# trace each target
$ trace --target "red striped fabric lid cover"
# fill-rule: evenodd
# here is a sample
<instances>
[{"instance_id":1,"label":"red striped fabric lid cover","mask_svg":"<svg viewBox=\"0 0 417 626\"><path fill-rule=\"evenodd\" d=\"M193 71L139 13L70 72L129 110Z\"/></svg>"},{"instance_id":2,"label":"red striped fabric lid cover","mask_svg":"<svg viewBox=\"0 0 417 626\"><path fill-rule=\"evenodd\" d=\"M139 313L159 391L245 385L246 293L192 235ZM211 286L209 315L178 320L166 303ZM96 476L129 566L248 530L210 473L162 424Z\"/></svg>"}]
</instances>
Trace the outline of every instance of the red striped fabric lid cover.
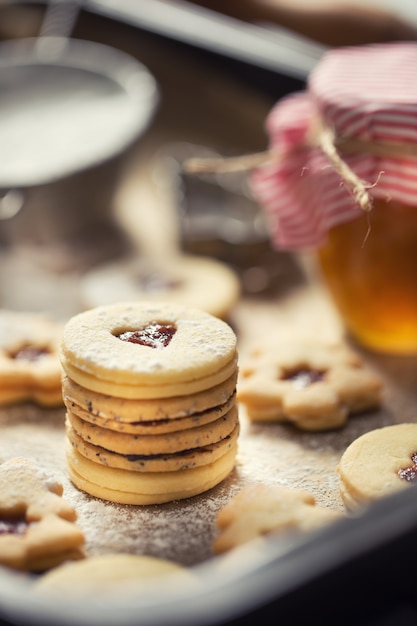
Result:
<instances>
[{"instance_id":1,"label":"red striped fabric lid cover","mask_svg":"<svg viewBox=\"0 0 417 626\"><path fill-rule=\"evenodd\" d=\"M417 145L417 44L407 42L338 48L327 51L309 76L306 91L287 95L273 107L265 122L270 146L277 158L251 172L251 185L253 194L264 210L273 243L281 249L297 249L314 247L320 244L331 227L354 218L362 213L354 197L320 148L309 142L312 125L319 118L339 137L360 139L369 142L398 142ZM342 157L352 171L371 186L368 190L370 196L417 206L417 156L374 156L364 152Z\"/></svg>"}]
</instances>

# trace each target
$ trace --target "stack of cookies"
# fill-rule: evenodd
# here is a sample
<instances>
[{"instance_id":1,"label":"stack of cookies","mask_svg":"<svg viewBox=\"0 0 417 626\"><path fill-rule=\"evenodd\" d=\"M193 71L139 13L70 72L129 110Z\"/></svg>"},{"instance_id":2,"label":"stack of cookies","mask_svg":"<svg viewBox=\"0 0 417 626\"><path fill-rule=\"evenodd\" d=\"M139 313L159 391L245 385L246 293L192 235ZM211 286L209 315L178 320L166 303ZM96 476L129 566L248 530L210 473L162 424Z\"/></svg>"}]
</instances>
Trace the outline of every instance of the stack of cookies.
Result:
<instances>
[{"instance_id":1,"label":"stack of cookies","mask_svg":"<svg viewBox=\"0 0 417 626\"><path fill-rule=\"evenodd\" d=\"M234 468L237 450L239 423L236 399L237 363L236 336L227 323L201 310L171 303L128 303L96 307L70 318L64 329L61 350L63 396L66 407L67 463L70 477L75 486L93 496L119 503L144 505L162 503L194 496L210 489L226 478Z\"/></svg>"}]
</instances>

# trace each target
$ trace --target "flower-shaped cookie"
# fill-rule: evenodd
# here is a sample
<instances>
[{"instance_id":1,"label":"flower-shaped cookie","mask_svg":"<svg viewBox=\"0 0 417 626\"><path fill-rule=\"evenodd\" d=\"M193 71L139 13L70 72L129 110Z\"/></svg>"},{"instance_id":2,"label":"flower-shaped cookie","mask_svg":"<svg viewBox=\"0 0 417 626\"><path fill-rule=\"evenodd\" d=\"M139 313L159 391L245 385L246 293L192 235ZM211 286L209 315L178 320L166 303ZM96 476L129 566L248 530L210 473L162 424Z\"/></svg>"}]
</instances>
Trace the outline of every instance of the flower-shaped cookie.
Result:
<instances>
[{"instance_id":1,"label":"flower-shaped cookie","mask_svg":"<svg viewBox=\"0 0 417 626\"><path fill-rule=\"evenodd\" d=\"M59 323L39 313L34 313L19 311L11 311L2 309L0 313L0 407L27 401L32 401L42 406L50 407L63 405L61 382L62 371L58 354L62 328Z\"/></svg>"},{"instance_id":2,"label":"flower-shaped cookie","mask_svg":"<svg viewBox=\"0 0 417 626\"><path fill-rule=\"evenodd\" d=\"M46 570L68 560L83 558L84 535L75 523L77 515L75 509L62 498L63 488L60 483L49 479L32 461L23 457L14 457L0 465L0 564L22 571L38 572Z\"/></svg>"},{"instance_id":3,"label":"flower-shaped cookie","mask_svg":"<svg viewBox=\"0 0 417 626\"><path fill-rule=\"evenodd\" d=\"M302 532L312 531L343 517L343 513L335 510L318 506L313 495L301 489L292 489L276 485L269 485L257 482L247 485L227 504L218 513L216 522L219 532L213 543L213 552L219 553L225 552L260 536L275 532L293 531Z\"/></svg>"},{"instance_id":4,"label":"flower-shaped cookie","mask_svg":"<svg viewBox=\"0 0 417 626\"><path fill-rule=\"evenodd\" d=\"M350 414L365 411L380 405L382 393L382 381L365 364L361 358L342 344L333 344L304 342L282 344L254 352L248 362L240 364L240 376L237 387L237 400L244 405L249 419L258 422L273 422L290 421L303 430L316 431L338 428L344 425Z\"/></svg>"}]
</instances>

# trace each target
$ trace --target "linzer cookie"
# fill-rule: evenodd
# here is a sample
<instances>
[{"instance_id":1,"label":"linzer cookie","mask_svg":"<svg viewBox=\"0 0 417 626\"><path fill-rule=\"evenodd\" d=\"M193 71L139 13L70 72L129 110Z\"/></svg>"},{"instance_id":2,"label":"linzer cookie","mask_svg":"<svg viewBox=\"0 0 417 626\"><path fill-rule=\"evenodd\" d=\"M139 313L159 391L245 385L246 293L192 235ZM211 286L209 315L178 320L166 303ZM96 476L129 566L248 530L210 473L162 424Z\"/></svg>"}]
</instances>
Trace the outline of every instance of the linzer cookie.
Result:
<instances>
[{"instance_id":1,"label":"linzer cookie","mask_svg":"<svg viewBox=\"0 0 417 626\"><path fill-rule=\"evenodd\" d=\"M340 492L347 509L353 509L372 502L377 499L408 487L414 482L417 475L417 423L402 423L375 429L360 436L349 445L342 456L337 468L340 479Z\"/></svg>"},{"instance_id":2,"label":"linzer cookie","mask_svg":"<svg viewBox=\"0 0 417 626\"><path fill-rule=\"evenodd\" d=\"M350 415L378 407L381 402L382 384L378 376L371 371L358 355L340 343L302 342L283 343L256 351L240 369L240 376L237 389L238 401L245 405L249 419L255 422L291 422L301 429L311 431L318 431L343 427Z\"/></svg>"},{"instance_id":3,"label":"linzer cookie","mask_svg":"<svg viewBox=\"0 0 417 626\"><path fill-rule=\"evenodd\" d=\"M63 327L57 322L39 313L35 313L5 310L0 310L0 407L30 401L42 406L51 407L62 405L62 397L61 380L62 370L59 358L59 349Z\"/></svg>"},{"instance_id":4,"label":"linzer cookie","mask_svg":"<svg viewBox=\"0 0 417 626\"><path fill-rule=\"evenodd\" d=\"M118 303L112 305L97 307L73 317L65 326L61 348L61 360L64 371L62 383L63 397L66 407L67 459L70 478L77 487L93 496L124 504L156 504L197 495L215 486L230 474L235 464L239 427L236 397L237 365L236 336L227 323L203 311L172 303Z\"/></svg>"},{"instance_id":5,"label":"linzer cookie","mask_svg":"<svg viewBox=\"0 0 417 626\"><path fill-rule=\"evenodd\" d=\"M81 291L82 299L86 307L90 308L128 300L162 302L175 302L198 308L223 319L227 319L240 296L240 282L234 271L226 264L213 258L180 253L170 256L169 263L165 258L163 263L136 258L111 263L94 268L85 275L81 282Z\"/></svg>"},{"instance_id":6,"label":"linzer cookie","mask_svg":"<svg viewBox=\"0 0 417 626\"><path fill-rule=\"evenodd\" d=\"M69 562L53 569L37 579L34 584L34 589L36 593L49 596L53 593L69 595L84 599L92 594L101 598L111 595L118 596L134 591L135 595L149 593L149 584L153 582L163 588L172 588L174 584L198 585L199 581L191 569L179 564L172 560L152 556L122 553L111 553L94 555L77 562Z\"/></svg>"},{"instance_id":7,"label":"linzer cookie","mask_svg":"<svg viewBox=\"0 0 417 626\"><path fill-rule=\"evenodd\" d=\"M83 547L85 539L83 534L76 524L76 510L62 498L63 490L62 484L48 476L32 461L23 457L14 457L0 464L0 564L19 570L33 572L41 572L70 560L77 560L84 557Z\"/></svg>"},{"instance_id":8,"label":"linzer cookie","mask_svg":"<svg viewBox=\"0 0 417 626\"><path fill-rule=\"evenodd\" d=\"M68 377L83 387L106 395L127 399L158 399L187 395L209 389L223 382L235 373L237 365L236 336L228 324L202 311L175 304L136 303L132 302L103 306L80 313L69 320L65 326L61 348L61 362Z\"/></svg>"}]
</instances>

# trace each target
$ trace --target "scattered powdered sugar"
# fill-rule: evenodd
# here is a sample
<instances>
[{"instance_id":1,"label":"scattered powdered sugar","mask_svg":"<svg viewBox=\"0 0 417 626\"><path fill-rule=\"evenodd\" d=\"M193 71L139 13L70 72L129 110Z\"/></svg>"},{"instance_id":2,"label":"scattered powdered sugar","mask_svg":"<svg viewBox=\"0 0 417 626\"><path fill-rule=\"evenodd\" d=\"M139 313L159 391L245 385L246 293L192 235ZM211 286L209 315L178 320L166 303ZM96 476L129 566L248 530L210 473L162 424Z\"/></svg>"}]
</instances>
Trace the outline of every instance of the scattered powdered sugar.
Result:
<instances>
[{"instance_id":1,"label":"scattered powdered sugar","mask_svg":"<svg viewBox=\"0 0 417 626\"><path fill-rule=\"evenodd\" d=\"M340 453L340 446L335 445L337 437L330 434L310 434L296 433L286 425L255 426L247 422L243 408L240 412L241 430L236 466L230 476L209 492L189 499L160 505L144 506L121 505L97 499L76 489L69 480L66 469L65 448L64 409L45 411L27 405L0 411L0 426L2 434L0 445L0 462L15 456L26 456L34 461L48 474L63 484L64 498L77 509L78 523L86 536L86 550L89 555L119 552L151 555L170 559L187 566L204 562L212 557L212 542L216 534L216 514L245 484L256 481L293 487L301 487L313 493L318 502L333 508L341 508L335 469Z\"/></svg>"},{"instance_id":2,"label":"scattered powdered sugar","mask_svg":"<svg viewBox=\"0 0 417 626\"><path fill-rule=\"evenodd\" d=\"M346 447L361 434L384 424L391 419L387 412L379 411L351 418L341 430L313 433L300 431L290 424L256 424L248 422L243 405L239 407L241 429L235 469L223 482L207 492L186 500L151 506L133 506L116 504L95 498L76 489L69 480L65 459L65 444L64 409L42 410L30 405L0 409L0 463L14 456L25 456L35 461L42 470L63 485L63 497L77 510L79 526L85 535L87 555L125 553L154 556L172 560L184 566L213 563L212 544L217 534L216 519L218 512L247 484L257 482L294 488L301 488L313 494L318 505L343 511L344 507L339 492L337 465Z\"/></svg>"}]
</instances>

